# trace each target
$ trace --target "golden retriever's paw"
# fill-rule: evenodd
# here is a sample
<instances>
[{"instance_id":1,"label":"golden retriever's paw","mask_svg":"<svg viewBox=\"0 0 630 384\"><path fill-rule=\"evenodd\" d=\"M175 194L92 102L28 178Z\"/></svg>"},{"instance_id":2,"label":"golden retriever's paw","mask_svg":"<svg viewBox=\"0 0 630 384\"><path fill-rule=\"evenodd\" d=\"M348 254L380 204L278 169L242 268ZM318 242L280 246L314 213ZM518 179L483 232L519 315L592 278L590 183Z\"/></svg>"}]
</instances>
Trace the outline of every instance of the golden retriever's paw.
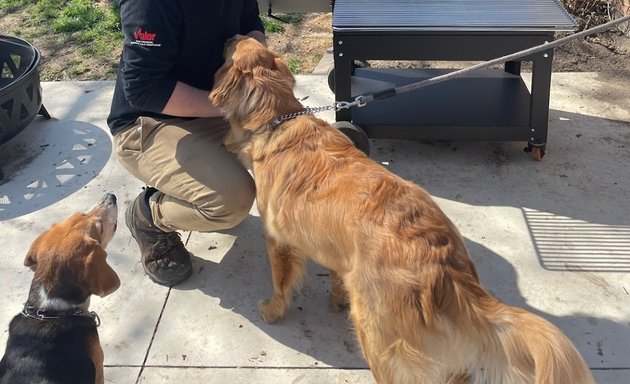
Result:
<instances>
[{"instance_id":1,"label":"golden retriever's paw","mask_svg":"<svg viewBox=\"0 0 630 384\"><path fill-rule=\"evenodd\" d=\"M272 300L267 299L259 302L257 306L258 311L261 316L266 323L271 324L275 323L281 320L284 316L285 310L274 304Z\"/></svg>"},{"instance_id":2,"label":"golden retriever's paw","mask_svg":"<svg viewBox=\"0 0 630 384\"><path fill-rule=\"evenodd\" d=\"M349 304L346 295L336 295L331 293L329 302L331 311L336 312L340 312L348 308Z\"/></svg>"}]
</instances>

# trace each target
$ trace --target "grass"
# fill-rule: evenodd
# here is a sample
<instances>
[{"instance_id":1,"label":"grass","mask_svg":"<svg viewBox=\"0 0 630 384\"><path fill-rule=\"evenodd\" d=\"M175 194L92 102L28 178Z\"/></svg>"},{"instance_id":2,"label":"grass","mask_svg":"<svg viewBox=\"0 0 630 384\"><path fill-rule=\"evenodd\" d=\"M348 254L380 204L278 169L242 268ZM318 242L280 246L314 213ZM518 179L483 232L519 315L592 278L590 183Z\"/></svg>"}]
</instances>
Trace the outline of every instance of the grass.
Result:
<instances>
[{"instance_id":1,"label":"grass","mask_svg":"<svg viewBox=\"0 0 630 384\"><path fill-rule=\"evenodd\" d=\"M104 62L112 59L112 52L116 52L120 48L123 36L120 26L120 21L118 1L114 0L102 0L98 1L86 0L0 0L0 14L7 13L20 12L27 15L19 26L8 32L16 36L35 40L43 36L54 39L62 45L74 44L78 46L76 57L72 64L71 73L65 72L66 75L79 75L89 72L89 66L87 62L94 61L95 57ZM41 77L45 80L53 80L59 78L62 74L47 71L43 68ZM109 68L109 74L114 74L117 68Z\"/></svg>"},{"instance_id":2,"label":"grass","mask_svg":"<svg viewBox=\"0 0 630 384\"><path fill-rule=\"evenodd\" d=\"M100 3L89 0L43 0L39 1L17 0L0 0L0 9L8 13L23 8L31 17L23 23L25 27L33 28L41 32L50 31L67 36L71 35L79 42L89 44L105 39L110 41L115 40L118 45L122 39L122 33L120 26L119 8L116 1Z\"/></svg>"},{"instance_id":3,"label":"grass","mask_svg":"<svg viewBox=\"0 0 630 384\"><path fill-rule=\"evenodd\" d=\"M301 22L304 18L305 14L293 13L287 14L280 14L274 15L275 17L271 17L267 15L261 15L261 19L263 23L264 28L266 32L273 33L283 32L286 24L292 24Z\"/></svg>"},{"instance_id":4,"label":"grass","mask_svg":"<svg viewBox=\"0 0 630 384\"><path fill-rule=\"evenodd\" d=\"M280 33L284 32L286 24L300 23L306 15L298 13L281 14L283 13L274 15L276 17L271 17L267 15L261 15L261 19L266 33ZM303 63L301 59L289 56L287 59L287 64L290 70L294 74L298 74L302 72Z\"/></svg>"},{"instance_id":5,"label":"grass","mask_svg":"<svg viewBox=\"0 0 630 384\"><path fill-rule=\"evenodd\" d=\"M302 61L298 58L294 57L289 57L287 61L287 65L288 65L290 71L294 74L296 74L301 73L302 65L303 65Z\"/></svg>"}]
</instances>

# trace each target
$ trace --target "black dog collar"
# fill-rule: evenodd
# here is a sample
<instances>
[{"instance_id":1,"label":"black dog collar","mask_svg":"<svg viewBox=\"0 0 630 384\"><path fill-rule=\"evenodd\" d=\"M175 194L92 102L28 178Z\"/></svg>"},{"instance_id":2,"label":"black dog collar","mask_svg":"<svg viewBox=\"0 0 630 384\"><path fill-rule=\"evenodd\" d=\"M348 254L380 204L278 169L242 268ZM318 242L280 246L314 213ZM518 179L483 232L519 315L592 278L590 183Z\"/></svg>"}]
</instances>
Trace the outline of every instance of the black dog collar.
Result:
<instances>
[{"instance_id":1,"label":"black dog collar","mask_svg":"<svg viewBox=\"0 0 630 384\"><path fill-rule=\"evenodd\" d=\"M26 317L40 321L48 321L64 319L64 318L72 316L79 317L85 317L93 319L97 327L100 326L101 322L99 317L94 311L86 311L80 308L75 308L63 311L57 311L53 310L36 308L25 303L21 314Z\"/></svg>"}]
</instances>

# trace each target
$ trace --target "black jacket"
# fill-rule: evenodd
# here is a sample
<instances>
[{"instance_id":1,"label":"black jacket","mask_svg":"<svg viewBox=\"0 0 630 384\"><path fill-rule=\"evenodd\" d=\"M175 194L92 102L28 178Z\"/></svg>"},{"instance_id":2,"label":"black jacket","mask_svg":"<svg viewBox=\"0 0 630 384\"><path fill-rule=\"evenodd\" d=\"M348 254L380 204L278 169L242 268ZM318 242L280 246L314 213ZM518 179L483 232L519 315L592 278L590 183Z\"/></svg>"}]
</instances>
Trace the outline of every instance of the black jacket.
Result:
<instances>
[{"instance_id":1,"label":"black jacket","mask_svg":"<svg viewBox=\"0 0 630 384\"><path fill-rule=\"evenodd\" d=\"M134 123L139 116L166 117L161 113L178 80L200 89L211 90L214 73L223 63L222 53L225 41L237 33L246 34L254 30L263 31L256 0L122 0L120 6L124 43L110 113L107 122L113 135Z\"/></svg>"}]
</instances>

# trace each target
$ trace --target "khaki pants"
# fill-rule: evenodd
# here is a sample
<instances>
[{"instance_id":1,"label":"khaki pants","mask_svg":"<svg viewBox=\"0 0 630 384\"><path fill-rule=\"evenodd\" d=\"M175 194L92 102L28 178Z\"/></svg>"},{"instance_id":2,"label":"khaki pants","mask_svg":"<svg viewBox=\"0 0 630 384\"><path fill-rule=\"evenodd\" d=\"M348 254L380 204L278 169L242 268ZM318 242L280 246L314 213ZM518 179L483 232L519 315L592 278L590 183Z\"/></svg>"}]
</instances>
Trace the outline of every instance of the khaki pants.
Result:
<instances>
[{"instance_id":1,"label":"khaki pants","mask_svg":"<svg viewBox=\"0 0 630 384\"><path fill-rule=\"evenodd\" d=\"M152 197L150 205L154 224L164 231L186 230L201 231L214 231L233 227L246 218L255 198L255 187L252 177L232 153L228 152L222 144L222 139L228 127L226 122L220 118L174 119L158 120L140 116L134 126L114 135L115 148L120 162L129 172L142 181L158 190Z\"/></svg>"}]
</instances>

